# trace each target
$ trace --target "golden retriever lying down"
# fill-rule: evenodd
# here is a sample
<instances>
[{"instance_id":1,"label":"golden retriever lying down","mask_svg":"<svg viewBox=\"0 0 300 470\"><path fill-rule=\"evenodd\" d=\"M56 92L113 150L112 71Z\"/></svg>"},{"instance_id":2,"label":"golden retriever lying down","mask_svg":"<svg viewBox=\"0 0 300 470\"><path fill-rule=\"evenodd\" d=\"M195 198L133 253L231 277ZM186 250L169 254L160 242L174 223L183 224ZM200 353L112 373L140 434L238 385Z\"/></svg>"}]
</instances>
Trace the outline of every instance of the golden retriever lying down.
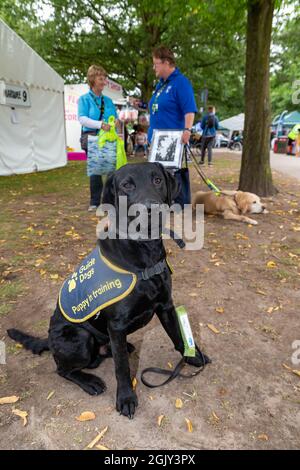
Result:
<instances>
[{"instance_id":1,"label":"golden retriever lying down","mask_svg":"<svg viewBox=\"0 0 300 470\"><path fill-rule=\"evenodd\" d=\"M197 204L204 204L204 211L206 214L221 215L225 219L235 220L255 225L259 222L246 216L245 214L262 213L269 213L261 202L259 196L252 193L239 191L224 191L218 196L212 191L204 192L198 191L193 197L192 204L194 209Z\"/></svg>"}]
</instances>

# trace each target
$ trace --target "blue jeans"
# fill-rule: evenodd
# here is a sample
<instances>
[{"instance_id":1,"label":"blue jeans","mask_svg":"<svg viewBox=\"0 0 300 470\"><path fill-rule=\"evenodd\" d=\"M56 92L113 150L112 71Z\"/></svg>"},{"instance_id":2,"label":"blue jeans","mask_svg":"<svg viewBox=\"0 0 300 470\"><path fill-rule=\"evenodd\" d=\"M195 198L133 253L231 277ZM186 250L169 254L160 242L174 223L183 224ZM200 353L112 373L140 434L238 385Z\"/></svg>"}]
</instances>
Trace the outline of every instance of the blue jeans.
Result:
<instances>
[{"instance_id":1,"label":"blue jeans","mask_svg":"<svg viewBox=\"0 0 300 470\"><path fill-rule=\"evenodd\" d=\"M134 151L136 152L140 150L143 150L145 154L147 151L147 144L143 145L139 144L136 144L134 147Z\"/></svg>"},{"instance_id":2,"label":"blue jeans","mask_svg":"<svg viewBox=\"0 0 300 470\"><path fill-rule=\"evenodd\" d=\"M94 175L90 176L90 195L91 193L90 201L90 205L92 205L99 206L100 204L101 196L103 188L103 184L102 177L101 175Z\"/></svg>"}]
</instances>

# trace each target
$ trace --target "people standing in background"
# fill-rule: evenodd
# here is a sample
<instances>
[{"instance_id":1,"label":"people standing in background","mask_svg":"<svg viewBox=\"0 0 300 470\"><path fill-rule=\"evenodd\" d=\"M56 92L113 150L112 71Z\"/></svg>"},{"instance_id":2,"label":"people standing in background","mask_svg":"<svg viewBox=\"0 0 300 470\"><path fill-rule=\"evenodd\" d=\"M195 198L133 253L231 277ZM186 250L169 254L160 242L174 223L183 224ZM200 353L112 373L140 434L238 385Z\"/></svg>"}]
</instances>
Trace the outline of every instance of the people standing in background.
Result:
<instances>
[{"instance_id":1,"label":"people standing in background","mask_svg":"<svg viewBox=\"0 0 300 470\"><path fill-rule=\"evenodd\" d=\"M78 103L78 119L82 127L81 145L83 150L88 154L88 135L98 135L101 128L106 131L110 131L110 125L107 123L110 116L114 116L117 120L117 114L115 106L110 98L102 94L106 82L107 74L103 67L96 65L91 65L88 70L87 75L87 81L90 88L89 92L80 97ZM98 175L92 175L90 178L90 204L88 210L92 211L96 210L100 203L103 186L102 176Z\"/></svg>"},{"instance_id":2,"label":"people standing in background","mask_svg":"<svg viewBox=\"0 0 300 470\"><path fill-rule=\"evenodd\" d=\"M135 136L135 140L134 151L135 153L142 149L142 150L146 156L147 152L147 135L144 131L144 128L140 125L137 126L137 131Z\"/></svg>"},{"instance_id":3,"label":"people standing in background","mask_svg":"<svg viewBox=\"0 0 300 470\"><path fill-rule=\"evenodd\" d=\"M215 114L215 110L214 106L208 106L208 110L207 114L203 118L201 124L203 131L201 143L201 157L200 164L204 164L206 148L208 151L208 165L211 166L212 164L212 150L217 131L219 127L219 123L218 119Z\"/></svg>"},{"instance_id":4,"label":"people standing in background","mask_svg":"<svg viewBox=\"0 0 300 470\"><path fill-rule=\"evenodd\" d=\"M153 61L153 66L156 77L160 79L149 103L150 117L150 126L148 132L148 141L151 142L153 131L155 129L162 129L183 130L182 141L184 144L188 144L191 134L191 130L197 108L191 83L179 70L176 66L175 58L173 53L167 46L162 46L155 48L152 55Z\"/></svg>"},{"instance_id":5,"label":"people standing in background","mask_svg":"<svg viewBox=\"0 0 300 470\"><path fill-rule=\"evenodd\" d=\"M221 147L222 135L218 133L216 133L215 140L215 146L216 148L220 148Z\"/></svg>"}]
</instances>

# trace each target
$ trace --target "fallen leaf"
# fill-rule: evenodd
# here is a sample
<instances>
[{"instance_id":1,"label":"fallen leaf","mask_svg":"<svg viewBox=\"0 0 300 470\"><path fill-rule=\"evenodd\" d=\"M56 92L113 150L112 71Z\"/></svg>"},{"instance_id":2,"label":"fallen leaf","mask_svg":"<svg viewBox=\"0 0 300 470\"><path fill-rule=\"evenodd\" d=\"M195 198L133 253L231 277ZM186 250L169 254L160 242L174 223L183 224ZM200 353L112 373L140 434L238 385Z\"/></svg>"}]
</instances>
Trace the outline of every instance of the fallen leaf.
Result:
<instances>
[{"instance_id":1,"label":"fallen leaf","mask_svg":"<svg viewBox=\"0 0 300 470\"><path fill-rule=\"evenodd\" d=\"M300 226L295 226L294 228L293 226L293 231L297 231L296 232L300 231Z\"/></svg>"},{"instance_id":2,"label":"fallen leaf","mask_svg":"<svg viewBox=\"0 0 300 470\"><path fill-rule=\"evenodd\" d=\"M217 423L218 421L219 423L220 419L213 410L211 414L213 418Z\"/></svg>"},{"instance_id":3,"label":"fallen leaf","mask_svg":"<svg viewBox=\"0 0 300 470\"><path fill-rule=\"evenodd\" d=\"M95 446L97 447L96 448L100 450L110 450L110 449L100 444L99 444Z\"/></svg>"},{"instance_id":4,"label":"fallen leaf","mask_svg":"<svg viewBox=\"0 0 300 470\"><path fill-rule=\"evenodd\" d=\"M189 419L185 418L185 419L187 426L188 432L191 432L189 433L193 432L193 427L192 423Z\"/></svg>"},{"instance_id":5,"label":"fallen leaf","mask_svg":"<svg viewBox=\"0 0 300 470\"><path fill-rule=\"evenodd\" d=\"M38 267L42 264L46 262L45 261L44 259L37 259L35 262L34 266L37 267Z\"/></svg>"},{"instance_id":6,"label":"fallen leaf","mask_svg":"<svg viewBox=\"0 0 300 470\"><path fill-rule=\"evenodd\" d=\"M237 233L236 232L235 237L238 241L240 239L247 240L250 238L245 235L241 233Z\"/></svg>"},{"instance_id":7,"label":"fallen leaf","mask_svg":"<svg viewBox=\"0 0 300 470\"><path fill-rule=\"evenodd\" d=\"M19 399L19 397L17 396L9 396L11 397L6 397L0 398L0 405L3 404L9 404L16 403Z\"/></svg>"},{"instance_id":8,"label":"fallen leaf","mask_svg":"<svg viewBox=\"0 0 300 470\"><path fill-rule=\"evenodd\" d=\"M268 435L264 434L259 434L257 438L261 440L268 441L269 439Z\"/></svg>"},{"instance_id":9,"label":"fallen leaf","mask_svg":"<svg viewBox=\"0 0 300 470\"><path fill-rule=\"evenodd\" d=\"M177 409L181 409L183 407L183 403L181 399L179 398L177 398L175 402L175 406Z\"/></svg>"},{"instance_id":10,"label":"fallen leaf","mask_svg":"<svg viewBox=\"0 0 300 470\"><path fill-rule=\"evenodd\" d=\"M170 369L173 369L173 364L170 362L167 363L167 364Z\"/></svg>"},{"instance_id":11,"label":"fallen leaf","mask_svg":"<svg viewBox=\"0 0 300 470\"><path fill-rule=\"evenodd\" d=\"M300 377L300 370L292 370L292 372L296 375Z\"/></svg>"},{"instance_id":12,"label":"fallen leaf","mask_svg":"<svg viewBox=\"0 0 300 470\"><path fill-rule=\"evenodd\" d=\"M290 370L291 372L292 368L283 363L282 366L288 370Z\"/></svg>"},{"instance_id":13,"label":"fallen leaf","mask_svg":"<svg viewBox=\"0 0 300 470\"><path fill-rule=\"evenodd\" d=\"M199 288L203 286L204 285L204 281L201 281L195 285Z\"/></svg>"},{"instance_id":14,"label":"fallen leaf","mask_svg":"<svg viewBox=\"0 0 300 470\"><path fill-rule=\"evenodd\" d=\"M50 278L54 280L57 280L59 278L58 274L50 274Z\"/></svg>"},{"instance_id":15,"label":"fallen leaf","mask_svg":"<svg viewBox=\"0 0 300 470\"><path fill-rule=\"evenodd\" d=\"M132 380L132 386L133 392L136 388L137 384L138 383L136 378L134 377Z\"/></svg>"},{"instance_id":16,"label":"fallen leaf","mask_svg":"<svg viewBox=\"0 0 300 470\"><path fill-rule=\"evenodd\" d=\"M276 263L274 261L270 261L267 263L267 267L269 268L273 268L277 267Z\"/></svg>"},{"instance_id":17,"label":"fallen leaf","mask_svg":"<svg viewBox=\"0 0 300 470\"><path fill-rule=\"evenodd\" d=\"M88 444L86 448L88 449L92 449L99 441L104 435L107 431L108 430L108 426L106 426L92 441Z\"/></svg>"},{"instance_id":18,"label":"fallen leaf","mask_svg":"<svg viewBox=\"0 0 300 470\"><path fill-rule=\"evenodd\" d=\"M257 293L261 295L267 295L267 293L261 290L257 289L256 292Z\"/></svg>"},{"instance_id":19,"label":"fallen leaf","mask_svg":"<svg viewBox=\"0 0 300 470\"><path fill-rule=\"evenodd\" d=\"M182 392L183 394L189 396L191 398L195 398L197 395L195 391L194 390L192 394L191 392L191 394L186 392Z\"/></svg>"},{"instance_id":20,"label":"fallen leaf","mask_svg":"<svg viewBox=\"0 0 300 470\"><path fill-rule=\"evenodd\" d=\"M160 427L164 418L165 418L165 415L160 415L159 417L158 415L157 422L158 426Z\"/></svg>"},{"instance_id":21,"label":"fallen leaf","mask_svg":"<svg viewBox=\"0 0 300 470\"><path fill-rule=\"evenodd\" d=\"M55 391L51 391L48 395L46 399L46 400L50 400L53 396L55 393Z\"/></svg>"},{"instance_id":22,"label":"fallen leaf","mask_svg":"<svg viewBox=\"0 0 300 470\"><path fill-rule=\"evenodd\" d=\"M224 308L222 307L218 307L214 310L218 313L223 314L224 312Z\"/></svg>"},{"instance_id":23,"label":"fallen leaf","mask_svg":"<svg viewBox=\"0 0 300 470\"><path fill-rule=\"evenodd\" d=\"M23 411L18 409L14 409L13 408L12 413L18 416L22 419L23 419L23 426L26 426L27 422L27 418L28 414L26 411Z\"/></svg>"},{"instance_id":24,"label":"fallen leaf","mask_svg":"<svg viewBox=\"0 0 300 470\"><path fill-rule=\"evenodd\" d=\"M76 417L76 420L82 422L87 421L94 420L96 417L94 413L89 411L85 411L87 412L82 412L80 416Z\"/></svg>"},{"instance_id":25,"label":"fallen leaf","mask_svg":"<svg viewBox=\"0 0 300 470\"><path fill-rule=\"evenodd\" d=\"M207 327L216 334L218 334L221 332L212 324L207 324Z\"/></svg>"}]
</instances>

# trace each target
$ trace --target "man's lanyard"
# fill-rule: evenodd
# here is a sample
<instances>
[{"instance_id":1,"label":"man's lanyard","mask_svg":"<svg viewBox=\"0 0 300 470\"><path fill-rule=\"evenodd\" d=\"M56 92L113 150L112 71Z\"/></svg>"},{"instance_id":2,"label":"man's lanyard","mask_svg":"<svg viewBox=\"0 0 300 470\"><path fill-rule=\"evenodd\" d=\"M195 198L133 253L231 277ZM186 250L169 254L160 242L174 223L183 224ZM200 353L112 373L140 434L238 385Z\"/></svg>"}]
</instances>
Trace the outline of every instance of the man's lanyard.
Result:
<instances>
[{"instance_id":1,"label":"man's lanyard","mask_svg":"<svg viewBox=\"0 0 300 470\"><path fill-rule=\"evenodd\" d=\"M104 102L104 98L102 94L101 99L101 105L99 105L95 97L92 93L90 93L97 107L100 112L99 122L100 121L101 121L103 117L104 113L105 106Z\"/></svg>"},{"instance_id":2,"label":"man's lanyard","mask_svg":"<svg viewBox=\"0 0 300 470\"><path fill-rule=\"evenodd\" d=\"M156 114L154 113L158 111L158 99L159 97L162 93L166 87L169 81L168 78L165 83L155 92L155 96L154 101L152 105L152 114Z\"/></svg>"}]
</instances>

